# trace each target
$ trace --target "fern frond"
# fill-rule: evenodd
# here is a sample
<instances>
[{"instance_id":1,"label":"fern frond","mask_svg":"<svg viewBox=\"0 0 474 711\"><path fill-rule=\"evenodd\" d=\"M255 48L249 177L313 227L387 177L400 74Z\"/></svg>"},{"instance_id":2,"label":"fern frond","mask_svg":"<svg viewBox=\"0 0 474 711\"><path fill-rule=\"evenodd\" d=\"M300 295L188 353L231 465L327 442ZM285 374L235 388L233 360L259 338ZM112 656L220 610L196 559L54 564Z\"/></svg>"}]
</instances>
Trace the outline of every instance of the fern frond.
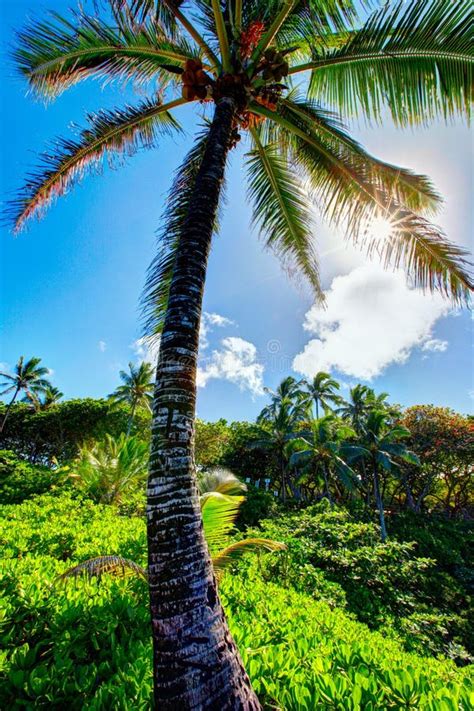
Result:
<instances>
[{"instance_id":1,"label":"fern frond","mask_svg":"<svg viewBox=\"0 0 474 711\"><path fill-rule=\"evenodd\" d=\"M82 132L78 140L66 139L58 139L49 152L42 154L42 163L35 173L30 174L25 185L16 199L10 202L7 210L16 231L20 230L28 219L35 215L41 214L54 198L64 194L68 188L88 170L98 166L105 154L110 156L127 154L132 155L139 146L152 146L159 137L179 129L179 125L168 110L186 102L183 98L166 104L156 101L143 101L140 106L111 111L102 111L88 116L89 127Z\"/></svg>"}]
</instances>

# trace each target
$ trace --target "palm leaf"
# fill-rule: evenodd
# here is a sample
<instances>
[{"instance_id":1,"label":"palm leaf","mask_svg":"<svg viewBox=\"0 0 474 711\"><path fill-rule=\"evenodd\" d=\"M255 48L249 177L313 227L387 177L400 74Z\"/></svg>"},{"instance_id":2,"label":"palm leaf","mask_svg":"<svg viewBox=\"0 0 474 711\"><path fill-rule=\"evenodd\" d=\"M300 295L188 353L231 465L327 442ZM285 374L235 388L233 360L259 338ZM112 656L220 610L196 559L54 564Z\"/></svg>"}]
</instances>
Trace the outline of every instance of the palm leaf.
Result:
<instances>
[{"instance_id":1,"label":"palm leaf","mask_svg":"<svg viewBox=\"0 0 474 711\"><path fill-rule=\"evenodd\" d=\"M169 193L167 205L163 216L164 222L158 241L158 251L148 269L146 281L141 301L143 308L145 330L146 336L153 337L160 333L163 328L176 253L184 222L189 210L189 205L195 182L206 148L208 136L207 128L198 135L193 147L178 169Z\"/></svg>"},{"instance_id":2,"label":"palm leaf","mask_svg":"<svg viewBox=\"0 0 474 711\"><path fill-rule=\"evenodd\" d=\"M53 22L31 22L17 37L17 47L12 56L20 71L28 80L31 90L45 98L52 99L74 84L89 77L105 78L109 81L118 80L123 82L132 80L139 85L153 81L162 89L172 77L182 72L185 61L189 58L200 56L196 48L183 40L170 40L155 22L151 21L144 25L129 24L121 17L118 27L110 27L97 18L74 12L72 22L52 12Z\"/></svg>"},{"instance_id":3,"label":"palm leaf","mask_svg":"<svg viewBox=\"0 0 474 711\"><path fill-rule=\"evenodd\" d=\"M388 266L396 267L403 266L412 277L415 285L431 290L439 289L456 302L468 300L473 284L469 269L468 252L448 241L441 230L413 212L397 199L403 197L403 192L408 192L407 183L397 192L391 179L385 184L382 171L377 170L374 176L373 162L366 163L348 156L344 147L324 138L321 132L283 102L279 111L272 111L258 104L251 104L251 111L273 121L282 135L280 142L290 152L292 161L307 175L316 194L317 204L324 216L335 224L342 224L353 242L365 248L369 254L374 253ZM379 215L391 222L391 236L381 239L370 231L371 224Z\"/></svg>"},{"instance_id":4,"label":"palm leaf","mask_svg":"<svg viewBox=\"0 0 474 711\"><path fill-rule=\"evenodd\" d=\"M347 41L340 47L328 50L317 48L312 60L307 65L292 67L291 74L306 69L312 69L309 96L323 100L349 116L363 114L368 120L380 120L383 116L383 106L388 107L395 122L399 125L423 123L438 116L448 118L464 111L469 117L471 112L474 59L473 28L473 5L471 0L410 0L387 3L370 17L360 31L349 33Z\"/></svg>"},{"instance_id":5,"label":"palm leaf","mask_svg":"<svg viewBox=\"0 0 474 711\"><path fill-rule=\"evenodd\" d=\"M121 110L103 111L88 116L89 127L82 132L78 140L66 139L58 139L51 152L42 155L42 164L37 171L29 176L26 183L16 200L10 201L9 214L17 232L29 218L42 212L50 204L53 199L65 193L67 189L88 170L99 165L104 155L133 154L139 146L149 146L155 143L158 137L179 129L179 125L168 110L185 102L183 98L166 104L156 101L145 101L136 107L127 107Z\"/></svg>"},{"instance_id":6,"label":"palm leaf","mask_svg":"<svg viewBox=\"0 0 474 711\"><path fill-rule=\"evenodd\" d=\"M230 496L213 491L205 493L200 497L203 526L206 539L211 548L220 547L234 527L240 506L245 499L243 496Z\"/></svg>"},{"instance_id":7,"label":"palm leaf","mask_svg":"<svg viewBox=\"0 0 474 711\"><path fill-rule=\"evenodd\" d=\"M135 575L147 580L147 573L145 569L132 561L116 555L106 555L86 560L79 564L68 569L58 577L58 580L65 580L72 577L80 577L82 576L90 578L95 577L99 578L104 574L110 574L119 577L126 577L130 575Z\"/></svg>"},{"instance_id":8,"label":"palm leaf","mask_svg":"<svg viewBox=\"0 0 474 711\"><path fill-rule=\"evenodd\" d=\"M312 243L311 226L311 218L307 196L299 179L290 169L284 157L279 152L276 145L262 145L257 129L251 129L254 148L248 155L247 164L249 175L249 197L253 204L253 219L260 227L266 238L266 245L278 254L290 270L293 264L299 273L306 277L318 298L323 299L320 283L317 262Z\"/></svg>"},{"instance_id":9,"label":"palm leaf","mask_svg":"<svg viewBox=\"0 0 474 711\"><path fill-rule=\"evenodd\" d=\"M243 482L232 472L224 467L217 466L211 468L204 472L198 474L198 487L201 495L211 492L216 492L230 496L237 495L243 495L247 488L246 484Z\"/></svg>"},{"instance_id":10,"label":"palm leaf","mask_svg":"<svg viewBox=\"0 0 474 711\"><path fill-rule=\"evenodd\" d=\"M425 176L417 174L410 170L381 161L370 154L356 141L351 137L337 115L324 109L314 101L302 99L295 91L280 103L280 113L301 128L316 136L347 164L358 171L365 179L399 203L403 204L412 210L434 212L441 202L441 198L434 188L430 180Z\"/></svg>"},{"instance_id":11,"label":"palm leaf","mask_svg":"<svg viewBox=\"0 0 474 711\"><path fill-rule=\"evenodd\" d=\"M233 562L241 557L248 552L253 552L263 550L271 552L286 550L286 545L280 542L274 541L270 539L260 538L248 538L231 544L218 553L213 556L212 559L214 569L217 574L221 573Z\"/></svg>"}]
</instances>

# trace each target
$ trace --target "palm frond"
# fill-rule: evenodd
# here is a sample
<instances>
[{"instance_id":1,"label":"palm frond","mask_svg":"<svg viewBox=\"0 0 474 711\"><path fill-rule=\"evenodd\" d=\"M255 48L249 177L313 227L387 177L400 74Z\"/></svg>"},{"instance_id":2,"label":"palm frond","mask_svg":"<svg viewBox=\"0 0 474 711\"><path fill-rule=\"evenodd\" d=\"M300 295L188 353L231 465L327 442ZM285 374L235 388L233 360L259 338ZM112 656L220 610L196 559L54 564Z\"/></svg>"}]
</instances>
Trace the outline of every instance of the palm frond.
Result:
<instances>
[{"instance_id":1,"label":"palm frond","mask_svg":"<svg viewBox=\"0 0 474 711\"><path fill-rule=\"evenodd\" d=\"M126 577L132 575L140 577L147 581L147 573L145 569L133 561L117 555L105 555L83 561L83 562L68 569L58 577L58 581L63 581L69 578L76 577L85 577L90 578L95 577L99 578L104 574L110 574L119 577Z\"/></svg>"},{"instance_id":2,"label":"palm frond","mask_svg":"<svg viewBox=\"0 0 474 711\"><path fill-rule=\"evenodd\" d=\"M388 195L394 200L417 212L422 211L435 212L442 199L426 176L417 174L410 170L381 161L370 154L356 141L350 135L338 116L326 110L313 101L302 98L294 91L291 96L281 101L280 113L304 130L314 134L349 166L353 167L371 184Z\"/></svg>"},{"instance_id":3,"label":"palm frond","mask_svg":"<svg viewBox=\"0 0 474 711\"><path fill-rule=\"evenodd\" d=\"M49 152L42 154L42 163L35 173L30 174L25 185L15 200L11 201L8 207L8 213L14 225L15 231L19 230L29 218L42 213L52 200L65 193L69 187L89 169L98 166L105 154L110 156L127 154L131 155L141 146L152 146L159 137L179 129L179 125L168 110L184 103L184 98L166 104L156 101L146 100L136 107L127 107L121 110L103 111L88 116L89 127L82 132L78 140L66 139L59 139Z\"/></svg>"},{"instance_id":4,"label":"palm frond","mask_svg":"<svg viewBox=\"0 0 474 711\"><path fill-rule=\"evenodd\" d=\"M201 508L204 532L207 541L211 548L220 547L234 527L240 506L246 497L240 496L228 496L215 491L206 493L201 496Z\"/></svg>"},{"instance_id":5,"label":"palm frond","mask_svg":"<svg viewBox=\"0 0 474 711\"><path fill-rule=\"evenodd\" d=\"M178 169L169 193L167 204L163 217L164 222L158 238L158 251L148 269L146 281L141 301L143 309L144 321L144 331L147 336L153 337L160 333L163 328L176 253L184 221L188 212L190 199L207 144L208 132L207 127L198 136L193 147Z\"/></svg>"},{"instance_id":6,"label":"palm frond","mask_svg":"<svg viewBox=\"0 0 474 711\"><path fill-rule=\"evenodd\" d=\"M247 489L246 484L239 479L232 471L220 466L216 466L198 474L198 487L201 495L211 492L216 492L230 496L239 495L243 495Z\"/></svg>"},{"instance_id":7,"label":"palm frond","mask_svg":"<svg viewBox=\"0 0 474 711\"><path fill-rule=\"evenodd\" d=\"M467 251L448 241L441 230L397 200L407 193L407 183L397 195L393 181L389 180L387 186L380 170L375 173L373 164L354 159L333 142L325 140L321 133L294 112L289 113L283 102L281 109L273 112L258 104L251 104L251 111L270 119L277 125L282 134L281 143L290 152L292 161L307 175L316 194L318 207L323 211L323 215L335 224L340 224L345 227L347 236L370 253L375 253L389 266L403 266L413 278L414 285L430 290L439 289L456 302L467 300L473 285ZM370 230L376 217L383 217L390 223L391 233L389 237L380 238Z\"/></svg>"},{"instance_id":8,"label":"palm frond","mask_svg":"<svg viewBox=\"0 0 474 711\"><path fill-rule=\"evenodd\" d=\"M395 122L401 126L426 122L436 117L451 117L461 112L470 117L474 71L473 6L471 0L412 0L408 2L399 0L394 3L387 3L372 15L361 29L348 35L347 42L334 50L317 47L311 62L291 69L290 74L311 68L310 96L326 102L348 116L363 115L369 120L379 121L383 116L383 108L388 107Z\"/></svg>"},{"instance_id":9,"label":"palm frond","mask_svg":"<svg viewBox=\"0 0 474 711\"><path fill-rule=\"evenodd\" d=\"M213 568L217 574L221 573L233 562L237 560L245 554L249 552L262 551L273 552L286 550L286 544L269 539L261 538L248 538L231 544L212 557Z\"/></svg>"},{"instance_id":10,"label":"palm frond","mask_svg":"<svg viewBox=\"0 0 474 711\"><path fill-rule=\"evenodd\" d=\"M280 154L276 145L262 145L257 129L251 129L254 148L248 155L247 164L249 175L249 197L253 204L253 219L260 227L266 238L266 245L280 257L290 270L292 265L307 279L318 299L322 300L322 290L320 285L317 261L312 243L311 218L307 195L300 180L290 169L284 157Z\"/></svg>"},{"instance_id":11,"label":"palm frond","mask_svg":"<svg viewBox=\"0 0 474 711\"><path fill-rule=\"evenodd\" d=\"M54 98L76 83L90 77L102 78L108 81L133 81L139 85L155 81L155 89L163 88L170 79L182 72L184 64L188 58L196 58L200 55L196 47L182 39L170 40L155 22L150 21L145 25L128 24L122 17L118 27L110 27L97 18L78 13L73 14L72 22L55 13L51 13L53 20L48 22L33 21L22 31L18 33L13 58L20 72L27 78L30 88L37 94L49 99Z\"/></svg>"}]
</instances>

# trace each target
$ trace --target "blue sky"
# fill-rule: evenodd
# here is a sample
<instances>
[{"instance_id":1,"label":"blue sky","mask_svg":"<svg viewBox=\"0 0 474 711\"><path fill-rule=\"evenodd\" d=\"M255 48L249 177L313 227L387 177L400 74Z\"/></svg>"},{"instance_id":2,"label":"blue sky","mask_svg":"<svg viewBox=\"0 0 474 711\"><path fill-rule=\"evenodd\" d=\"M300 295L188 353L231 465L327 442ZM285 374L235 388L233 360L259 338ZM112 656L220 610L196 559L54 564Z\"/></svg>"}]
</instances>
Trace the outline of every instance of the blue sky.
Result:
<instances>
[{"instance_id":1,"label":"blue sky","mask_svg":"<svg viewBox=\"0 0 474 711\"><path fill-rule=\"evenodd\" d=\"M410 288L402 274L386 273L344 242L337 232L316 222L315 237L328 304L325 312L315 307L309 291L288 279L274 256L264 251L256 233L250 229L250 212L245 203L246 180L242 165L244 146L232 153L224 218L210 258L204 308L206 312L199 377L198 414L207 420L253 418L264 405L263 385L272 387L289 373L309 376L320 367L331 370L347 387L361 380L390 393L392 400L402 404L429 403L448 405L462 412L472 411L472 318L467 311L455 312L441 298L426 296ZM145 272L154 252L155 237L170 180L192 136L194 116L188 107L175 112L187 134L126 160L119 170L104 167L101 175L88 176L48 211L44 219L16 237L3 228L1 236L1 339L0 362L10 368L21 354L40 356L52 372L52 381L69 397L108 395L118 383L118 372L130 360L152 356L140 340L139 299ZM70 2L47 0L39 6L31 0L3 0L0 9L2 51L1 88L2 153L0 178L2 200L10 198L48 141L57 135L74 135L73 123L82 125L85 112L124 104L132 95L92 82L77 86L46 107L26 95L26 88L5 58L13 27L21 27L27 14L45 7L65 11ZM472 248L472 132L461 122L408 131L396 131L387 119L382 127L352 126L354 133L376 156L431 175L446 204L437 219L452 240Z\"/></svg>"}]
</instances>

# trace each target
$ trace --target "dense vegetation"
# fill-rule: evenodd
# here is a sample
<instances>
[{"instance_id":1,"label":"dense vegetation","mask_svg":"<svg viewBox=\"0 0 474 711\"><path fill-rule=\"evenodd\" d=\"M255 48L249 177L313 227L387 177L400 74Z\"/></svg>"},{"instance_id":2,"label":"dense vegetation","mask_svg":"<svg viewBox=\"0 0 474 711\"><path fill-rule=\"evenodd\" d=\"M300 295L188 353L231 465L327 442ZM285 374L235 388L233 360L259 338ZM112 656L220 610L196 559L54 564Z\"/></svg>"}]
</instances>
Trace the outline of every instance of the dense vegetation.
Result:
<instances>
[{"instance_id":1,"label":"dense vegetation","mask_svg":"<svg viewBox=\"0 0 474 711\"><path fill-rule=\"evenodd\" d=\"M273 393L256 422L197 422L196 453L208 507L204 526L217 566L221 568L220 591L229 621L253 684L265 708L299 709L330 708L359 709L471 709L474 647L471 622L473 584L472 471L473 421L444 408L421 406L402 410L364 386L356 386L344 401L337 382L321 373L309 385L287 377ZM145 575L146 537L144 513L149 425L148 390L139 369L133 369L143 392L138 402L133 396L137 388L122 375L123 386L107 400L60 401L41 408L31 402L14 404L6 420L0 452L0 539L2 563L0 702L1 708L146 709L152 705L152 669ZM224 465L248 482L244 504L241 484L221 470ZM224 537L216 538L215 510L224 524ZM386 520L387 540L381 538L379 502Z\"/></svg>"}]
</instances>

